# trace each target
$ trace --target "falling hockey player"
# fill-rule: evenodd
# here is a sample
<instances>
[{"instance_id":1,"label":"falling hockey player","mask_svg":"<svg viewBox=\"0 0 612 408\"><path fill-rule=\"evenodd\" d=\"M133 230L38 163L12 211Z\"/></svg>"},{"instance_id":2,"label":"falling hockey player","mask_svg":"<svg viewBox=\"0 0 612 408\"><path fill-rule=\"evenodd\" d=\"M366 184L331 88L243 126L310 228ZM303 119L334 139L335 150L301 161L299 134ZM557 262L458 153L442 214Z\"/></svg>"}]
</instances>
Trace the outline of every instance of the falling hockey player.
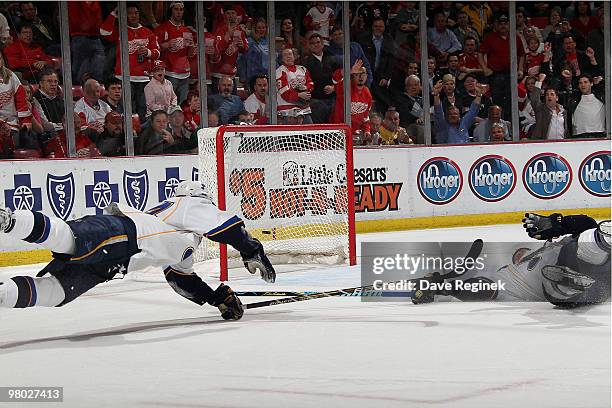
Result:
<instances>
[{"instance_id":1,"label":"falling hockey player","mask_svg":"<svg viewBox=\"0 0 612 408\"><path fill-rule=\"evenodd\" d=\"M243 314L242 304L230 287L222 284L214 291L193 272L193 254L203 235L216 242L229 244L240 252L246 266L252 274L259 268L264 279L273 283L275 276L274 270L264 253L261 243L250 236L239 218L217 209L207 197L199 183L183 182L176 189L177 197L155 207L149 214L115 204L108 207L106 215L94 215L67 222L38 212L0 208L0 232L27 242L39 244L52 251L54 259L34 278L29 276L17 276L0 283L0 307L21 308L36 306L56 307L66 304L97 285L111 279L116 275L151 266L161 266L169 284L178 294L200 305L207 303L218 308L224 319L239 320ZM189 229L168 225L163 219L190 226L194 229ZM190 215L184 211L189 208Z\"/></svg>"},{"instance_id":2,"label":"falling hockey player","mask_svg":"<svg viewBox=\"0 0 612 408\"><path fill-rule=\"evenodd\" d=\"M416 304L433 302L435 295L448 295L464 301L483 301L487 300L510 301L547 301L559 307L569 308L605 302L610 298L611 289L610 248L610 220L599 223L585 215L563 216L557 213L549 216L528 213L523 220L523 226L531 238L547 241L542 247L534 250L523 248L515 252L510 263L482 271L470 270L456 279L468 283L494 282L499 281L504 283L504 290L494 290L474 291L456 289L462 285L452 285L452 290L417 290L412 300ZM422 279L439 283L444 282L444 276L437 273ZM551 240L563 236L561 240L555 242Z\"/></svg>"}]
</instances>

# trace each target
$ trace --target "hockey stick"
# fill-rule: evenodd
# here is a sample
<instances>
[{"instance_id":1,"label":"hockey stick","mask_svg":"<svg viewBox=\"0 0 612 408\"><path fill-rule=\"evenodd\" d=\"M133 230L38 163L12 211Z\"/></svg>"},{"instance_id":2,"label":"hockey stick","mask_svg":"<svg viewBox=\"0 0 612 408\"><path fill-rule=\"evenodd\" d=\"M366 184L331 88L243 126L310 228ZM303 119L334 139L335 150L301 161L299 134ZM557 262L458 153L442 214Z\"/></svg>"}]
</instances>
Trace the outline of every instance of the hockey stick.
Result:
<instances>
[{"instance_id":1,"label":"hockey stick","mask_svg":"<svg viewBox=\"0 0 612 408\"><path fill-rule=\"evenodd\" d=\"M247 304L243 305L245 309L251 309L270 306L274 305L291 303L336 296L361 296L354 293L373 289L373 285L364 286L342 289L321 292L310 294L302 294L291 297L272 300L269 300ZM465 259L476 259L480 254L483 247L483 241L480 239L476 239L473 243L465 257ZM465 272L459 273L455 271L451 271L441 276L441 278L446 279L456 278ZM258 292L250 292L254 294Z\"/></svg>"},{"instance_id":2,"label":"hockey stick","mask_svg":"<svg viewBox=\"0 0 612 408\"><path fill-rule=\"evenodd\" d=\"M284 291L237 291L233 292L238 296L247 297L262 297L285 296L308 296L320 294L325 292L317 291ZM360 294L352 294L349 296L378 296L383 292L381 291L368 290ZM346 296L348 295L343 293L341 296Z\"/></svg>"}]
</instances>

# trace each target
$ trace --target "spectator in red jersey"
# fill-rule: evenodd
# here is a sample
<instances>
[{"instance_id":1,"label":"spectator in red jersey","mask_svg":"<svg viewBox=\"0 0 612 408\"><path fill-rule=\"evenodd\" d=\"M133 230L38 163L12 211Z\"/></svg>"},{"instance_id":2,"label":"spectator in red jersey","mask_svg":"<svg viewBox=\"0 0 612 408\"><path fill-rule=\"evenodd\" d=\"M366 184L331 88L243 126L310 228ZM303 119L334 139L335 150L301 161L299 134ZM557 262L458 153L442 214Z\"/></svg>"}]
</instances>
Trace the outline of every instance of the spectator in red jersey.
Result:
<instances>
[{"instance_id":1,"label":"spectator in red jersey","mask_svg":"<svg viewBox=\"0 0 612 408\"><path fill-rule=\"evenodd\" d=\"M100 157L101 154L97 147L82 130L87 129L86 120L83 113L74 112L75 140L75 145L77 157L83 158L96 157ZM64 129L58 133L58 135L46 141L43 148L45 157L50 158L61 158L68 157L68 150L66 137ZM66 125L65 120L63 120L63 127L65 130Z\"/></svg>"},{"instance_id":2,"label":"spectator in red jersey","mask_svg":"<svg viewBox=\"0 0 612 408\"><path fill-rule=\"evenodd\" d=\"M245 100L244 105L245 110L252 114L256 124L264 124L268 123L268 120L266 112L267 97L269 84L268 83L268 79L266 75L257 75L252 82L251 89L254 89L253 93Z\"/></svg>"},{"instance_id":3,"label":"spectator in red jersey","mask_svg":"<svg viewBox=\"0 0 612 408\"><path fill-rule=\"evenodd\" d=\"M4 54L7 60L7 64L12 71L16 72L20 72L23 78L32 79L38 82L39 74L44 68L53 64L51 58L44 51L41 46L33 42L33 31L31 23L22 23L18 28L18 40L4 48Z\"/></svg>"},{"instance_id":4,"label":"spectator in red jersey","mask_svg":"<svg viewBox=\"0 0 612 408\"><path fill-rule=\"evenodd\" d=\"M458 78L460 80L464 80L467 74L476 75L478 79L483 79L483 71L480 65L478 57L477 46L477 41L474 37L469 37L465 39L463 53L459 55L459 69L461 73Z\"/></svg>"},{"instance_id":5,"label":"spectator in red jersey","mask_svg":"<svg viewBox=\"0 0 612 408\"><path fill-rule=\"evenodd\" d=\"M238 15L235 6L231 5L224 9L224 24L220 25L214 32L216 44L221 55L220 60L212 65L211 69L212 83L212 89L217 91L219 79L224 76L235 77L237 72L237 61L239 54L243 54L247 52L248 48L248 43L244 32L239 25ZM234 90L236 85L234 83Z\"/></svg>"},{"instance_id":6,"label":"spectator in red jersey","mask_svg":"<svg viewBox=\"0 0 612 408\"><path fill-rule=\"evenodd\" d=\"M195 131L200 125L200 98L197 92L189 92L185 105L183 109L185 121L185 127L190 131ZM218 122L218 116L217 119Z\"/></svg>"},{"instance_id":7,"label":"spectator in red jersey","mask_svg":"<svg viewBox=\"0 0 612 408\"><path fill-rule=\"evenodd\" d=\"M314 86L314 84L307 69L300 65L295 65L294 49L284 49L282 52L282 65L276 71L276 79L278 92L277 95L277 111L281 111L295 108L299 108L304 115L304 124L311 124L312 120L310 116L311 110L309 103Z\"/></svg>"},{"instance_id":8,"label":"spectator in red jersey","mask_svg":"<svg viewBox=\"0 0 612 408\"><path fill-rule=\"evenodd\" d=\"M206 26L206 17L205 15L202 23L204 26L205 45L206 67L206 73L207 83L211 84L211 66L219 62L221 58L221 55L217 46L216 39L213 33L207 31ZM190 78L193 80L199 80L198 64L197 53L192 56L187 56L190 64ZM197 32L195 28L191 26L187 27L191 31L194 42L194 46L197 51Z\"/></svg>"},{"instance_id":9,"label":"spectator in red jersey","mask_svg":"<svg viewBox=\"0 0 612 408\"><path fill-rule=\"evenodd\" d=\"M14 72L4 66L4 58L0 52L0 95L3 95L0 99L0 120L5 121L10 126L13 139L13 148L21 148L19 140L19 131L22 127L26 127L29 131L31 128L31 120L32 116L27 106L26 95L25 90Z\"/></svg>"},{"instance_id":10,"label":"spectator in red jersey","mask_svg":"<svg viewBox=\"0 0 612 408\"><path fill-rule=\"evenodd\" d=\"M27 22L31 24L33 28L33 42L37 44L41 45L46 54L54 56L61 56L61 49L58 29L49 21L43 21L38 15L38 10L34 3L33 1L20 3L20 8L22 16L22 22Z\"/></svg>"},{"instance_id":11,"label":"spectator in red jersey","mask_svg":"<svg viewBox=\"0 0 612 408\"><path fill-rule=\"evenodd\" d=\"M151 74L152 77L149 83L145 86L144 90L147 107L147 119L154 110L162 110L167 111L172 106L177 105L177 97L175 93L171 82L165 78L166 66L164 62L160 60L154 61L154 62Z\"/></svg>"},{"instance_id":12,"label":"spectator in red jersey","mask_svg":"<svg viewBox=\"0 0 612 408\"><path fill-rule=\"evenodd\" d=\"M321 37L325 46L329 45L330 33L331 29L334 25L335 18L333 10L326 6L326 1L315 1L313 7L310 8L304 18L304 24L307 30L319 34Z\"/></svg>"},{"instance_id":13,"label":"spectator in red jersey","mask_svg":"<svg viewBox=\"0 0 612 408\"><path fill-rule=\"evenodd\" d=\"M536 37L532 37L527 40L528 46L528 51L526 55L526 65L527 75L531 76L535 76L539 75L543 61L545 56L544 51L540 51L540 41Z\"/></svg>"},{"instance_id":14,"label":"spectator in red jersey","mask_svg":"<svg viewBox=\"0 0 612 408\"><path fill-rule=\"evenodd\" d=\"M76 84L81 84L85 82L87 76L92 77L100 81L103 80L103 73L105 57L104 47L100 39L100 29L102 22L102 13L99 1L69 1L68 6L69 28L71 40L71 61L73 82Z\"/></svg>"},{"instance_id":15,"label":"spectator in red jersey","mask_svg":"<svg viewBox=\"0 0 612 408\"><path fill-rule=\"evenodd\" d=\"M180 105L186 98L189 90L190 72L190 65L189 58L196 56L196 50L193 32L186 27L183 22L184 6L183 1L171 1L169 5L170 11L170 19L165 21L156 27L155 31L161 51L161 56L166 65L166 76L173 86L178 99Z\"/></svg>"},{"instance_id":16,"label":"spectator in red jersey","mask_svg":"<svg viewBox=\"0 0 612 408\"><path fill-rule=\"evenodd\" d=\"M510 54L509 23L507 14L503 13L499 13L496 17L495 22L496 31L489 34L484 38L480 46L479 61L485 75L489 77L489 82L492 92L492 98L494 103L499 104L502 108L507 121L510 117L511 112L510 89ZM524 50L520 39L517 34L516 38L518 77L522 79L524 68Z\"/></svg>"},{"instance_id":17,"label":"spectator in red jersey","mask_svg":"<svg viewBox=\"0 0 612 408\"><path fill-rule=\"evenodd\" d=\"M150 70L152 62L158 59L160 54L157 38L153 32L140 24L140 15L138 3L127 3L128 39L130 80L132 99L132 106L134 110L139 116L141 121L144 121L146 116L146 101L144 92L144 88L149 81L149 76L145 73ZM111 13L104 21L100 29L100 33L107 41L119 43L119 31L117 21L117 13L115 8ZM115 73L118 78L121 74L121 69L120 46L117 46L116 53L116 58Z\"/></svg>"},{"instance_id":18,"label":"spectator in red jersey","mask_svg":"<svg viewBox=\"0 0 612 408\"><path fill-rule=\"evenodd\" d=\"M591 7L588 1L577 1L575 9L576 17L570 22L572 27L581 37L582 42L586 42L589 32L599 27L599 23L597 17L592 15Z\"/></svg>"},{"instance_id":19,"label":"spectator in red jersey","mask_svg":"<svg viewBox=\"0 0 612 408\"><path fill-rule=\"evenodd\" d=\"M371 144L372 140L371 129L369 119L369 114L373 104L372 96L366 85L367 77L367 70L363 65L363 60L357 60L351 69L351 128L354 136L352 140L356 140L356 135L360 145ZM333 79L336 92L336 100L332 114L329 123L344 123L344 86L342 69L340 68L334 72Z\"/></svg>"}]
</instances>

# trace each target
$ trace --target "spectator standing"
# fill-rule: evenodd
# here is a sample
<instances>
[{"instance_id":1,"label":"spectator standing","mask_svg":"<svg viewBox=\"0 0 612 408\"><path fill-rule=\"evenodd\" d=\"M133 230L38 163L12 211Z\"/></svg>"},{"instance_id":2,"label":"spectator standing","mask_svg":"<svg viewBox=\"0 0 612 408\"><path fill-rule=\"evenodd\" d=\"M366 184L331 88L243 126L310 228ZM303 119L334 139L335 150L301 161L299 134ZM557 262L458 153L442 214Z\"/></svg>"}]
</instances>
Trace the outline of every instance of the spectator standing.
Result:
<instances>
[{"instance_id":1,"label":"spectator standing","mask_svg":"<svg viewBox=\"0 0 612 408\"><path fill-rule=\"evenodd\" d=\"M147 110L146 118L148 118L154 110L162 110L167 111L170 107L178 104L176 95L171 82L165 78L165 70L166 66L164 62L160 60L156 60L153 64L151 75L152 77L149 83L145 86L144 91L146 100Z\"/></svg>"},{"instance_id":2,"label":"spectator standing","mask_svg":"<svg viewBox=\"0 0 612 408\"><path fill-rule=\"evenodd\" d=\"M464 11L459 11L457 14L457 24L453 30L454 33L457 39L464 49L465 45L466 38L473 38L476 42L476 46L478 46L479 36L478 32L470 26L469 15Z\"/></svg>"},{"instance_id":3,"label":"spectator standing","mask_svg":"<svg viewBox=\"0 0 612 408\"><path fill-rule=\"evenodd\" d=\"M510 52L510 45L508 16L504 13L500 13L496 17L495 21L496 31L489 34L484 38L480 46L479 61L484 74L489 77L489 83L491 87L493 102L500 105L508 119L511 111L510 94L510 63L511 59ZM516 35L518 78L522 77L524 62L524 51L520 38Z\"/></svg>"},{"instance_id":4,"label":"spectator standing","mask_svg":"<svg viewBox=\"0 0 612 408\"><path fill-rule=\"evenodd\" d=\"M479 1L470 1L460 10L467 14L471 23L472 28L478 33L479 38L483 38L484 31L488 26L492 16L493 15L491 7L485 2Z\"/></svg>"},{"instance_id":5,"label":"spectator standing","mask_svg":"<svg viewBox=\"0 0 612 408\"><path fill-rule=\"evenodd\" d=\"M53 65L51 57L46 54L41 46L33 42L33 31L30 23L22 23L18 28L18 40L4 48L3 52L7 60L7 64L12 71L16 72L20 72L24 79L31 79L38 81L40 72L45 68Z\"/></svg>"},{"instance_id":6,"label":"spectator standing","mask_svg":"<svg viewBox=\"0 0 612 408\"><path fill-rule=\"evenodd\" d=\"M494 124L502 127L504 136L503 137L504 140L512 140L511 131L510 133L511 123L502 119L502 108L496 105L491 105L488 110L488 117L477 125L473 132L475 142L487 142L491 141L492 127Z\"/></svg>"},{"instance_id":7,"label":"spectator standing","mask_svg":"<svg viewBox=\"0 0 612 408\"><path fill-rule=\"evenodd\" d=\"M553 51L553 58L552 60L554 76L558 78L560 75L562 70L569 69L573 76L580 76L581 74L600 75L603 71L595 57L595 51L591 48L587 48L584 52L577 50L577 47L575 39L572 35L568 34L563 37L563 51L555 54ZM545 69L544 73L549 74Z\"/></svg>"},{"instance_id":8,"label":"spectator standing","mask_svg":"<svg viewBox=\"0 0 612 408\"><path fill-rule=\"evenodd\" d=\"M458 62L461 73L458 78L463 81L468 74L476 75L477 80L483 78L483 70L480 65L478 54L477 42L475 38L469 37L465 39L463 51L459 56Z\"/></svg>"},{"instance_id":9,"label":"spectator standing","mask_svg":"<svg viewBox=\"0 0 612 408\"><path fill-rule=\"evenodd\" d=\"M311 96L310 105L312 112L311 116L313 123L325 123L329 120L336 96L332 78L334 71L339 68L338 59L332 55L324 48L323 39L319 34L313 32L308 41L310 53L304 60L304 66L310 74L314 87Z\"/></svg>"},{"instance_id":10,"label":"spectator standing","mask_svg":"<svg viewBox=\"0 0 612 408\"><path fill-rule=\"evenodd\" d=\"M598 28L599 24L598 18L592 15L592 12L590 4L588 1L576 1L575 15L576 14L575 18L570 21L572 27L582 38L585 42L589 33L593 30Z\"/></svg>"},{"instance_id":11,"label":"spectator standing","mask_svg":"<svg viewBox=\"0 0 612 408\"><path fill-rule=\"evenodd\" d=\"M59 83L58 76L55 70L51 68L45 68L40 74L39 89L34 93L34 97L38 100L46 117L53 125L56 131L62 129L62 118L65 116L63 96L59 93Z\"/></svg>"},{"instance_id":12,"label":"spectator standing","mask_svg":"<svg viewBox=\"0 0 612 408\"><path fill-rule=\"evenodd\" d=\"M390 97L389 86L392 73L392 65L396 47L391 36L385 33L385 22L382 18L378 17L373 19L370 31L363 34L357 39L362 47L366 57L373 69L373 81L371 91L377 106L377 111L385 111L390 102Z\"/></svg>"},{"instance_id":13,"label":"spectator standing","mask_svg":"<svg viewBox=\"0 0 612 408\"><path fill-rule=\"evenodd\" d=\"M329 45L330 31L334 24L335 18L333 10L326 6L326 1L315 1L313 7L310 8L304 18L304 24L307 30L319 34L322 40L324 45Z\"/></svg>"},{"instance_id":14,"label":"spectator standing","mask_svg":"<svg viewBox=\"0 0 612 408\"><path fill-rule=\"evenodd\" d=\"M583 74L578 77L578 87L580 94L575 96L570 100L568 109L571 120L572 130L571 134L573 138L582 138L605 137L605 111L603 87L603 82L598 82L596 87L590 75ZM601 77L597 79L601 81Z\"/></svg>"},{"instance_id":15,"label":"spectator standing","mask_svg":"<svg viewBox=\"0 0 612 408\"><path fill-rule=\"evenodd\" d=\"M103 72L105 60L105 56L104 47L100 39L101 26L102 22L102 13L99 1L69 1L68 6L69 28L71 40L71 55L72 77L75 84L83 84L88 77L92 77L99 81L103 80Z\"/></svg>"},{"instance_id":16,"label":"spectator standing","mask_svg":"<svg viewBox=\"0 0 612 408\"><path fill-rule=\"evenodd\" d=\"M22 22L26 22L31 24L33 31L33 42L40 45L46 54L54 56L61 56L61 49L57 27L53 25L50 21L43 22L41 18L39 17L37 8L33 2L24 2L19 4L22 16Z\"/></svg>"},{"instance_id":17,"label":"spectator standing","mask_svg":"<svg viewBox=\"0 0 612 408\"><path fill-rule=\"evenodd\" d=\"M236 5L230 5L225 8L223 13L224 19L224 23L219 25L214 32L215 40L215 44L218 48L220 55L219 61L212 64L211 71L213 91L218 89L218 83L222 77L235 78L237 71L237 61L239 54L245 54L248 50L248 43L244 32L239 25L239 20Z\"/></svg>"},{"instance_id":18,"label":"spectator standing","mask_svg":"<svg viewBox=\"0 0 612 408\"><path fill-rule=\"evenodd\" d=\"M152 62L158 59L160 55L159 46L155 34L150 30L140 24L140 15L138 3L127 3L129 71L132 100L132 108L139 116L141 121L145 120L147 109L144 88L150 80L146 72L150 70ZM105 20L100 28L100 33L107 41L119 43L119 29L117 23L117 13L114 9ZM120 46L116 46L116 54L115 75L120 79L122 71L120 53Z\"/></svg>"},{"instance_id":19,"label":"spectator standing","mask_svg":"<svg viewBox=\"0 0 612 408\"><path fill-rule=\"evenodd\" d=\"M480 108L480 99L482 95L482 90L477 86L477 94L468 111L462 119L459 108L454 107L450 107L446 113L444 112L441 101L440 96L443 86L442 80L434 86L432 93L434 97L434 120L436 136L436 143L441 144L445 143L458 144L468 143L469 137L469 129L472 125L477 114Z\"/></svg>"},{"instance_id":20,"label":"spectator standing","mask_svg":"<svg viewBox=\"0 0 612 408\"><path fill-rule=\"evenodd\" d=\"M367 70L360 59L351 67L351 127L355 141L355 136L359 136L359 141L361 145L371 144L372 140L371 129L369 121L369 115L373 103L371 94L366 86L367 78ZM332 115L329 121L331 123L344 123L344 96L343 89L344 85L342 68L334 71L334 82L335 90L337 95Z\"/></svg>"},{"instance_id":21,"label":"spectator standing","mask_svg":"<svg viewBox=\"0 0 612 408\"><path fill-rule=\"evenodd\" d=\"M98 133L102 133L104 129L104 123L106 116L111 110L110 106L105 102L100 99L101 87L98 81L92 78L91 78L86 81L83 89L84 93L83 97L76 102L74 108L74 113L83 113L85 121L84 125Z\"/></svg>"},{"instance_id":22,"label":"spectator standing","mask_svg":"<svg viewBox=\"0 0 612 408\"><path fill-rule=\"evenodd\" d=\"M438 50L440 58L446 61L449 54L462 50L462 46L453 32L447 28L447 19L443 12L437 12L434 17L434 27L428 29L428 41Z\"/></svg>"},{"instance_id":23,"label":"spectator standing","mask_svg":"<svg viewBox=\"0 0 612 408\"><path fill-rule=\"evenodd\" d=\"M169 4L170 14L170 18L159 25L154 29L161 52L161 57L166 65L166 74L167 78L172 84L180 105L186 98L189 90L189 86L191 71L189 58L196 56L196 48L193 33L183 24L184 6L183 1L171 1Z\"/></svg>"},{"instance_id":24,"label":"spectator standing","mask_svg":"<svg viewBox=\"0 0 612 408\"><path fill-rule=\"evenodd\" d=\"M218 87L218 93L214 94L208 96L208 104L212 110L214 110L218 112L220 120L220 124L230 124L237 118L238 114L244 111L244 105L241 99L236 95L232 95L233 82L231 78L227 76L219 78Z\"/></svg>"},{"instance_id":25,"label":"spectator standing","mask_svg":"<svg viewBox=\"0 0 612 408\"><path fill-rule=\"evenodd\" d=\"M461 105L463 108L462 114L465 114L469 109L478 92L477 91L478 80L476 76L472 74L468 74L464 80L463 93L461 97ZM475 123L477 124L488 117L489 108L492 104L491 98L484 94L481 96L480 109L475 119ZM484 85L480 85L482 91L484 92Z\"/></svg>"},{"instance_id":26,"label":"spectator standing","mask_svg":"<svg viewBox=\"0 0 612 408\"><path fill-rule=\"evenodd\" d=\"M534 107L535 113L535 123L531 128L530 139L538 139L555 140L564 139L569 136L569 122L566 111L563 106L558 103L558 97L555 88L547 88L545 92L545 102L543 103L538 99Z\"/></svg>"},{"instance_id":27,"label":"spectator standing","mask_svg":"<svg viewBox=\"0 0 612 408\"><path fill-rule=\"evenodd\" d=\"M122 98L122 81L116 77L112 77L107 80L105 87L106 92L105 95L102 99L104 101L110 106L112 110L122 114L124 113Z\"/></svg>"},{"instance_id":28,"label":"spectator standing","mask_svg":"<svg viewBox=\"0 0 612 408\"><path fill-rule=\"evenodd\" d=\"M293 22L291 18L285 18L281 21L280 32L280 37L283 41L282 45L279 50L290 48L290 49L295 48L301 50L302 46L303 40L294 26Z\"/></svg>"},{"instance_id":29,"label":"spectator standing","mask_svg":"<svg viewBox=\"0 0 612 408\"><path fill-rule=\"evenodd\" d=\"M284 49L282 52L282 65L276 71L276 79L278 91L277 96L277 110L282 117L281 111L298 108L304 116L304 123L311 124L312 120L310 116L311 110L309 103L314 88L314 84L307 69L303 66L295 64L294 49Z\"/></svg>"},{"instance_id":30,"label":"spectator standing","mask_svg":"<svg viewBox=\"0 0 612 408\"><path fill-rule=\"evenodd\" d=\"M256 124L267 124L268 120L266 110L267 98L269 86L267 75L259 75L253 79L251 87L253 90L252 94L244 101L244 106L245 110L252 114Z\"/></svg>"},{"instance_id":31,"label":"spectator standing","mask_svg":"<svg viewBox=\"0 0 612 408\"><path fill-rule=\"evenodd\" d=\"M248 39L248 51L240 56L237 61L238 67L238 74L241 82L248 87L254 78L260 75L265 75L268 73L269 61L269 44L267 36L267 25L265 20L261 18L256 20L254 29Z\"/></svg>"},{"instance_id":32,"label":"spectator standing","mask_svg":"<svg viewBox=\"0 0 612 408\"><path fill-rule=\"evenodd\" d=\"M125 140L123 116L119 112L111 111L106 115L104 123L104 131L96 138L96 145L102 156L112 157L115 156L122 156L126 154L125 149Z\"/></svg>"},{"instance_id":33,"label":"spectator standing","mask_svg":"<svg viewBox=\"0 0 612 408\"><path fill-rule=\"evenodd\" d=\"M554 7L556 8L551 9L549 15L549 22L547 26L541 31L542 37L545 41L549 41L548 39L550 34L556 31L560 33L562 16L561 15L561 9L558 7Z\"/></svg>"},{"instance_id":34,"label":"spectator standing","mask_svg":"<svg viewBox=\"0 0 612 408\"><path fill-rule=\"evenodd\" d=\"M337 25L332 28L330 45L326 48L329 52L329 53L337 58L337 65L343 65L343 58L344 36L342 27ZM370 87L373 80L372 68L360 44L350 40L350 63L352 67L360 59L368 72L368 78L366 84L366 86Z\"/></svg>"},{"instance_id":35,"label":"spectator standing","mask_svg":"<svg viewBox=\"0 0 612 408\"><path fill-rule=\"evenodd\" d=\"M604 44L605 46L604 33L604 13L603 8L599 8L597 14L598 12L598 27L589 32L587 39L587 46L594 50L596 60L603 62L605 57L605 51Z\"/></svg>"}]
</instances>

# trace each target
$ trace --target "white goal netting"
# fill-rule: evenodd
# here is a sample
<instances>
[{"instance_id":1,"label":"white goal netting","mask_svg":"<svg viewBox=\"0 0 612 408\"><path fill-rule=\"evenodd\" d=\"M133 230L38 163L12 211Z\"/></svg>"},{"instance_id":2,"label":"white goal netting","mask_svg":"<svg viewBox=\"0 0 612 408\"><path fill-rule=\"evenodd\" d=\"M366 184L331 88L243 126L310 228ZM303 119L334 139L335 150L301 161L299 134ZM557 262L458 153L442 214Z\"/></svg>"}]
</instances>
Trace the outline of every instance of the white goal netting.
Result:
<instances>
[{"instance_id":1,"label":"white goal netting","mask_svg":"<svg viewBox=\"0 0 612 408\"><path fill-rule=\"evenodd\" d=\"M251 234L261 241L273 263L321 263L336 264L346 262L349 257L349 224L347 172L347 135L344 129L327 126L317 130L313 127L231 126L218 128L207 128L199 131L199 178L208 189L211 196L217 198L220 207L225 203L226 210L242 218ZM196 254L196 262L219 258L219 246L205 239ZM238 258L238 254L228 247L228 259L232 268L231 259ZM222 189L218 188L218 173L220 169L224 180ZM223 141L222 157L219 157L217 145Z\"/></svg>"}]
</instances>

